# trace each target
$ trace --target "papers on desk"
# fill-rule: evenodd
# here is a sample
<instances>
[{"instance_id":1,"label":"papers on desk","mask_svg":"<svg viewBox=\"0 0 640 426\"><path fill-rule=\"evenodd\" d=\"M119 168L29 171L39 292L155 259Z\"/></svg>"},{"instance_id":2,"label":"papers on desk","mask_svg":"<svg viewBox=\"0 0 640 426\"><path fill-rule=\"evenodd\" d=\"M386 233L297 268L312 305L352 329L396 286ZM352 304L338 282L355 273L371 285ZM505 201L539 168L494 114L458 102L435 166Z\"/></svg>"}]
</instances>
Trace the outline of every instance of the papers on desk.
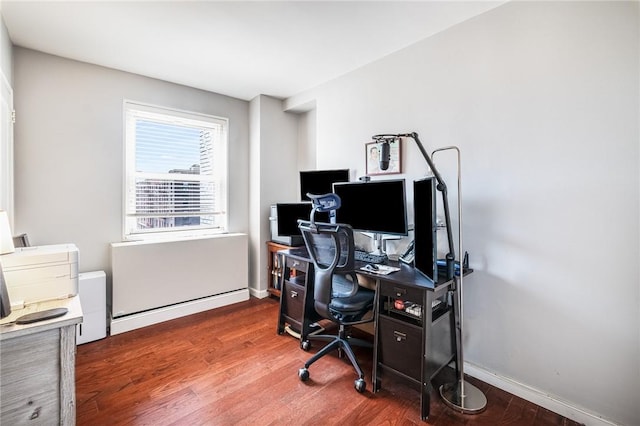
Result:
<instances>
[{"instance_id":1,"label":"papers on desk","mask_svg":"<svg viewBox=\"0 0 640 426\"><path fill-rule=\"evenodd\" d=\"M384 265L375 265L375 267L371 265L366 265L362 267L361 266L360 270L381 275L387 275L393 272L399 271L400 269L399 267L395 267Z\"/></svg>"}]
</instances>

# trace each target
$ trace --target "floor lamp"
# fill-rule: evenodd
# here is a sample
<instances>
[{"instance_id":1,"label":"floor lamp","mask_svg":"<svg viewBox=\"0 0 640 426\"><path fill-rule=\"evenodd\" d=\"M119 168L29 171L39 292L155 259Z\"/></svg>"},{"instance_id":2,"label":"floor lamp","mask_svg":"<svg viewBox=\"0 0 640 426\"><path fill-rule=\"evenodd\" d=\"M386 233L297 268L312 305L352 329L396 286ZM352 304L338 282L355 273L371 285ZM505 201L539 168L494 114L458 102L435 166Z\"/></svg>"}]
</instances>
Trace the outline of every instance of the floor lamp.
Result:
<instances>
[{"instance_id":1,"label":"floor lamp","mask_svg":"<svg viewBox=\"0 0 640 426\"><path fill-rule=\"evenodd\" d=\"M437 188L442 194L448 244L448 252L446 256L447 279L453 279L456 284L455 288L454 311L456 318L457 379L455 383L448 383L440 386L440 395L449 407L466 414L476 414L482 412L486 407L487 401L485 396L481 390L464 380L464 364L462 339L463 327L463 278L462 261L460 261L460 275L455 275L455 251L448 200L447 186L421 142L416 132L402 134L383 134L372 136L375 141L382 144L381 149L381 157L388 156L390 142L403 137L413 139L427 163L437 181ZM447 150L455 150L457 154L458 188L458 224L459 252L463 254L462 237L461 188L460 150L456 147L446 147L434 151L434 153ZM388 167L388 160L381 158L381 169L386 163Z\"/></svg>"}]
</instances>

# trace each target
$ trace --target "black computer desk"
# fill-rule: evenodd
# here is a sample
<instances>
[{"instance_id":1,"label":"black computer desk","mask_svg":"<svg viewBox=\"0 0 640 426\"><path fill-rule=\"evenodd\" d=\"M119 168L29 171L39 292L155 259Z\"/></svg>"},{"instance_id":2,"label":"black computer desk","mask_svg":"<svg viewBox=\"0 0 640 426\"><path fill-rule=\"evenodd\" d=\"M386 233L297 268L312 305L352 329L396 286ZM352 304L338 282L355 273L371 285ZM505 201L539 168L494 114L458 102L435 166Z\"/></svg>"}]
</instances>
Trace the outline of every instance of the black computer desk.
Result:
<instances>
[{"instance_id":1,"label":"black computer desk","mask_svg":"<svg viewBox=\"0 0 640 426\"><path fill-rule=\"evenodd\" d=\"M421 419L426 420L429 414L432 380L443 367L453 362L458 373L455 326L457 322L457 298L452 296L457 284L457 279L434 282L409 265L391 261L388 265L399 267L399 271L384 275L359 269L365 263L355 262L359 275L374 280L376 292L375 303L373 369L372 375L373 391L377 392L382 387L381 378L394 377L407 381L420 389L421 399ZM285 330L285 323L295 329L299 335L301 348L309 350L309 335L314 331L313 324L320 319L313 306L313 265L305 247L281 250L283 270L280 279L281 295L277 331L281 335Z\"/></svg>"}]
</instances>

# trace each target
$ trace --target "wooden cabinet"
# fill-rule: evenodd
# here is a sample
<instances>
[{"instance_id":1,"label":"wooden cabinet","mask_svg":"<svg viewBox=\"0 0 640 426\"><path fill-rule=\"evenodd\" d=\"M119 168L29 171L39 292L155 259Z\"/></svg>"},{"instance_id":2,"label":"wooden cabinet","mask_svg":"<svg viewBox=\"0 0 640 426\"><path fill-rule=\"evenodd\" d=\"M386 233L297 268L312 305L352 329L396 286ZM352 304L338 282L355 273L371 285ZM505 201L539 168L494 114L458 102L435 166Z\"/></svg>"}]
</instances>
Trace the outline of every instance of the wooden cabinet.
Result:
<instances>
[{"instance_id":1,"label":"wooden cabinet","mask_svg":"<svg viewBox=\"0 0 640 426\"><path fill-rule=\"evenodd\" d=\"M0 322L0 342L0 425L75 425L75 375L76 325L82 321L82 314L79 297L34 304L20 310L14 310L10 316ZM68 313L58 318L25 325L7 325L23 314L58 307L67 307Z\"/></svg>"},{"instance_id":2,"label":"wooden cabinet","mask_svg":"<svg viewBox=\"0 0 640 426\"><path fill-rule=\"evenodd\" d=\"M268 284L267 291L271 295L279 298L281 294L281 283L283 267L282 262L282 256L278 254L278 251L291 248L291 247L281 244L269 241L266 243L267 247L267 270Z\"/></svg>"}]
</instances>

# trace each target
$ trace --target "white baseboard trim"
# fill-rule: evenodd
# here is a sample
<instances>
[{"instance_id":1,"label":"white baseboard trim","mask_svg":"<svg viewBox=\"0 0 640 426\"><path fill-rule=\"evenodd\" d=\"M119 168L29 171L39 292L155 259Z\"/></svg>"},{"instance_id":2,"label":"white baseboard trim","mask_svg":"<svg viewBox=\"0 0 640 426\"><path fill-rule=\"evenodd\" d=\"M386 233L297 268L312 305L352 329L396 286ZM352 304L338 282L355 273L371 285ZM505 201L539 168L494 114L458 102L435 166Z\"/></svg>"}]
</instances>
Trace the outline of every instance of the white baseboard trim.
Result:
<instances>
[{"instance_id":1,"label":"white baseboard trim","mask_svg":"<svg viewBox=\"0 0 640 426\"><path fill-rule=\"evenodd\" d=\"M576 407L565 401L560 400L552 396L541 391L507 377L501 376L472 363L464 362L464 373L491 385L517 396L577 422L582 423L588 426L619 426L619 425L596 414L588 412L581 408Z\"/></svg>"},{"instance_id":2,"label":"white baseboard trim","mask_svg":"<svg viewBox=\"0 0 640 426\"><path fill-rule=\"evenodd\" d=\"M249 289L242 289L231 292L192 301L182 303L154 310L119 318L111 319L110 335L114 335L177 318L247 300L249 299Z\"/></svg>"},{"instance_id":3,"label":"white baseboard trim","mask_svg":"<svg viewBox=\"0 0 640 426\"><path fill-rule=\"evenodd\" d=\"M265 298L269 296L269 292L266 290L258 290L250 287L249 290L251 296L261 299Z\"/></svg>"}]
</instances>

